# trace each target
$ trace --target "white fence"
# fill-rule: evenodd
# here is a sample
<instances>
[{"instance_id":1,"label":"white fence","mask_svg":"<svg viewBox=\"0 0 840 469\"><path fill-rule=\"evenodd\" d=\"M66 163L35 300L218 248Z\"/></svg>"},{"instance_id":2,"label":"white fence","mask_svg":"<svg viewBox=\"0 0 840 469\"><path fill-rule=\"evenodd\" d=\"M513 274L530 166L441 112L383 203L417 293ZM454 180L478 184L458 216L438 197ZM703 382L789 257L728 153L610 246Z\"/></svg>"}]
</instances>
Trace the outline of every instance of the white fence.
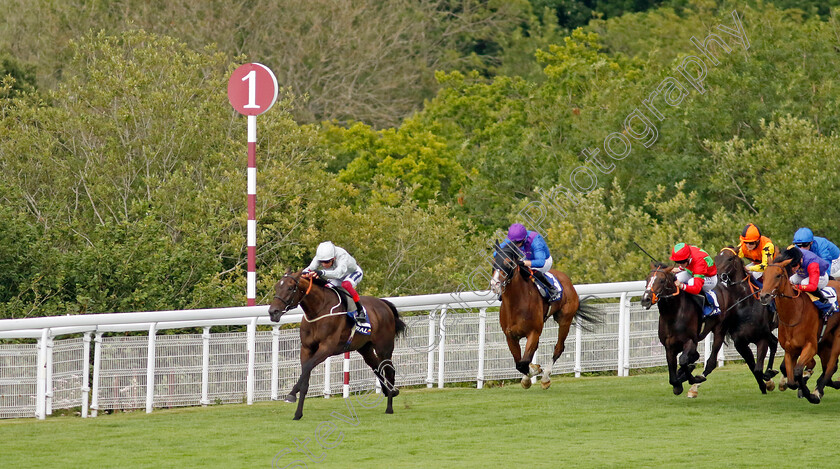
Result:
<instances>
[{"instance_id":1,"label":"white fence","mask_svg":"<svg viewBox=\"0 0 840 469\"><path fill-rule=\"evenodd\" d=\"M179 311L105 314L0 320L0 338L38 338L38 344L0 344L0 418L35 417L43 419L55 410L80 407L83 418L103 410L154 408L257 401L281 398L293 385L300 374L298 329L281 329L280 325L300 322L299 309L284 315L280 324L269 323L266 306ZM480 389L487 380L519 378L498 322L498 300L488 291L389 298L403 314L408 327L408 336L398 339L393 359L398 386L421 385L442 387L447 383L475 381ZM643 293L644 281L575 286L580 295L620 300L594 305L605 321L587 333L574 326L566 342L566 350L551 371L555 374L616 370L619 376L627 376L630 369L665 365L664 351L657 338L658 308L647 311L630 299ZM313 371L308 396L328 396L375 388L375 377L359 355L346 359L334 356ZM544 329L535 362L549 364L557 336L557 325L551 320ZM247 325L247 332L211 334L211 326ZM179 329L203 327L203 334L172 334ZM720 358L737 358L735 350L726 348ZM148 331L147 335L114 335L131 331ZM82 333L83 337L60 339L56 336ZM700 349L708 358L709 339ZM345 385L344 370L349 370L349 385ZM271 330L258 330L259 325L272 325ZM406 316L409 311L423 314Z\"/></svg>"}]
</instances>

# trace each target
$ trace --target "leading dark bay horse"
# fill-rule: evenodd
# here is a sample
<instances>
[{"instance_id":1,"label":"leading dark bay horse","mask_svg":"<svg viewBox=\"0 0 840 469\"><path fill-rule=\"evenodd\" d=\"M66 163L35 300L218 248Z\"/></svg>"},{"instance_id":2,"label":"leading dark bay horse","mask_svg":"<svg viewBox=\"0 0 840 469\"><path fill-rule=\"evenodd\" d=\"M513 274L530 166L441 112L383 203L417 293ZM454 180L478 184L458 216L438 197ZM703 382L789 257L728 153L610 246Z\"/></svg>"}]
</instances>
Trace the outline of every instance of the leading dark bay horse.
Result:
<instances>
[{"instance_id":1,"label":"leading dark bay horse","mask_svg":"<svg viewBox=\"0 0 840 469\"><path fill-rule=\"evenodd\" d=\"M501 247L497 242L495 246L494 269L493 281L491 287L496 294L501 294L501 303L499 316L500 324L515 362L516 369L525 376L520 380L523 387L528 389L531 385L531 377L542 374L541 383L542 389L548 389L551 383L550 374L552 366L565 350L565 341L573 320L577 315L584 323L595 324L602 322L593 308L580 299L569 277L565 274L555 270L550 270L560 283L563 289L562 299L549 304L540 294L534 283L530 268L523 264L521 252L512 245ZM544 370L537 364L532 363L545 322L550 315L559 324L557 345L555 345L551 364ZM526 338L525 353L521 353L520 342L521 338Z\"/></svg>"},{"instance_id":2,"label":"leading dark bay horse","mask_svg":"<svg viewBox=\"0 0 840 469\"><path fill-rule=\"evenodd\" d=\"M686 381L693 386L687 395L692 398L697 396L697 386L706 380L705 373L695 377L692 373L700 356L697 350L697 344L710 332L714 331L713 351L705 367L708 373L716 366L717 352L721 347L724 337L720 315L716 315L704 318L701 306L691 295L678 288L675 283L676 278L672 267L662 263L656 262L651 264L651 270L646 279L646 289L642 296L641 305L648 309L655 303L659 307L659 326L658 333L660 341L665 348L669 374L669 382L672 386L675 395L681 394L683 390L682 383Z\"/></svg>"},{"instance_id":3,"label":"leading dark bay horse","mask_svg":"<svg viewBox=\"0 0 840 469\"><path fill-rule=\"evenodd\" d=\"M288 271L274 287L275 295L268 309L272 322L278 322L283 314L300 305L304 313L300 328L301 348L300 352L301 376L286 398L286 402L296 402L296 393L301 392L294 418L298 421L302 416L303 405L309 386L310 375L313 369L327 358L348 351L357 351L374 372L387 399L386 414L393 414L392 399L400 393L395 386L395 369L391 361L395 338L405 333L406 327L394 305L386 300L367 296L361 296L361 304L365 307L372 330L370 335L355 334L348 345L355 323L346 313L344 303L336 290L328 287L325 281L316 276Z\"/></svg>"},{"instance_id":4,"label":"leading dark bay horse","mask_svg":"<svg viewBox=\"0 0 840 469\"><path fill-rule=\"evenodd\" d=\"M761 302L766 305L775 300L778 315L779 341L785 351L784 367L787 381L786 386L798 390L798 397L805 397L810 403L819 404L826 385L836 389L840 387L840 382L830 380L837 368L837 361L840 354L840 314L833 314L824 326L818 310L810 298L799 290L794 288L789 279L791 274L789 249L781 253L765 270L763 287L760 293ZM807 386L807 378L804 374L805 369L818 353L824 370L818 379L816 388L812 393Z\"/></svg>"},{"instance_id":5,"label":"leading dark bay horse","mask_svg":"<svg viewBox=\"0 0 840 469\"><path fill-rule=\"evenodd\" d=\"M777 325L772 312L759 301L759 288L751 280L742 260L737 254L734 247L729 246L722 249L715 258L719 282L715 289L722 312L721 317L724 332L733 342L736 349L752 372L762 393L775 389L775 384L771 379L779 372L772 370L779 339L772 332ZM766 370L762 370L769 350L769 358ZM751 343L756 345L756 354L748 347ZM717 356L718 350L712 350L713 355ZM707 376L711 370L706 370L703 375Z\"/></svg>"}]
</instances>

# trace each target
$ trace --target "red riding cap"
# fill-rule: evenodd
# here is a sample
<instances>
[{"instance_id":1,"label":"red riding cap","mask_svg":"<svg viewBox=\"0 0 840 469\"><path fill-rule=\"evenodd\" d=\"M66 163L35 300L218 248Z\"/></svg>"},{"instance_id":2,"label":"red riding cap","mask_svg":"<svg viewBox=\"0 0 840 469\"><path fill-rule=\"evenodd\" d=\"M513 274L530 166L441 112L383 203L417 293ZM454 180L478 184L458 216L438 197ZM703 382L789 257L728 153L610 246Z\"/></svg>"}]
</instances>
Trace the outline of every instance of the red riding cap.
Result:
<instances>
[{"instance_id":1,"label":"red riding cap","mask_svg":"<svg viewBox=\"0 0 840 469\"><path fill-rule=\"evenodd\" d=\"M674 247L671 255L669 259L673 261L678 262L686 260L690 258L690 246L684 243L677 243Z\"/></svg>"}]
</instances>

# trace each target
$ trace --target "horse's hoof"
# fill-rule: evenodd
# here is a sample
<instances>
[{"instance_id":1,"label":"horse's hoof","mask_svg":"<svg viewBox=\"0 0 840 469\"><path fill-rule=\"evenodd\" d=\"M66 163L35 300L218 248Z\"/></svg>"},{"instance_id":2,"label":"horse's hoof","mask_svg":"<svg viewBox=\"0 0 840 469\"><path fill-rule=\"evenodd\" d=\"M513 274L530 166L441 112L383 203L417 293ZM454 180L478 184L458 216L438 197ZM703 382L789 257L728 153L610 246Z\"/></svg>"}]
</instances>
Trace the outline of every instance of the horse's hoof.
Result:
<instances>
[{"instance_id":1,"label":"horse's hoof","mask_svg":"<svg viewBox=\"0 0 840 469\"><path fill-rule=\"evenodd\" d=\"M765 382L766 389L767 391L771 391L775 390L775 382L771 379L766 381Z\"/></svg>"},{"instance_id":2,"label":"horse's hoof","mask_svg":"<svg viewBox=\"0 0 840 469\"><path fill-rule=\"evenodd\" d=\"M393 398L398 396L400 392L399 389L394 388L390 394L390 397Z\"/></svg>"},{"instance_id":3,"label":"horse's hoof","mask_svg":"<svg viewBox=\"0 0 840 469\"><path fill-rule=\"evenodd\" d=\"M300 415L295 414L295 417L294 415L293 420L300 420L302 418L302 414Z\"/></svg>"},{"instance_id":4,"label":"horse's hoof","mask_svg":"<svg viewBox=\"0 0 840 469\"><path fill-rule=\"evenodd\" d=\"M690 389L687 393L687 398L693 399L698 397L698 392Z\"/></svg>"},{"instance_id":5,"label":"horse's hoof","mask_svg":"<svg viewBox=\"0 0 840 469\"><path fill-rule=\"evenodd\" d=\"M291 394L290 394L285 397L284 402L289 403L295 403L297 399L295 398L297 397Z\"/></svg>"},{"instance_id":6,"label":"horse's hoof","mask_svg":"<svg viewBox=\"0 0 840 469\"><path fill-rule=\"evenodd\" d=\"M551 383L550 379L549 381L541 381L541 385L542 389L546 390L550 388L551 384Z\"/></svg>"},{"instance_id":7,"label":"horse's hoof","mask_svg":"<svg viewBox=\"0 0 840 469\"><path fill-rule=\"evenodd\" d=\"M394 414L393 409L386 409L385 413L388 414Z\"/></svg>"},{"instance_id":8,"label":"horse's hoof","mask_svg":"<svg viewBox=\"0 0 840 469\"><path fill-rule=\"evenodd\" d=\"M778 387L779 391L784 391L788 388L786 379L783 376L782 379L781 379Z\"/></svg>"},{"instance_id":9,"label":"horse's hoof","mask_svg":"<svg viewBox=\"0 0 840 469\"><path fill-rule=\"evenodd\" d=\"M696 376L695 375L694 380L695 384L697 384L705 382L707 378L706 377L704 374L701 374Z\"/></svg>"},{"instance_id":10,"label":"horse's hoof","mask_svg":"<svg viewBox=\"0 0 840 469\"><path fill-rule=\"evenodd\" d=\"M682 385L678 385L673 387L673 391L674 395L678 395L682 394L683 390L683 386Z\"/></svg>"},{"instance_id":11,"label":"horse's hoof","mask_svg":"<svg viewBox=\"0 0 840 469\"><path fill-rule=\"evenodd\" d=\"M816 390L814 390L814 391L806 396L808 401L813 404L819 404L821 401L821 397L820 393Z\"/></svg>"},{"instance_id":12,"label":"horse's hoof","mask_svg":"<svg viewBox=\"0 0 840 469\"><path fill-rule=\"evenodd\" d=\"M530 378L526 376L521 379L521 384L524 389L528 389L530 388L532 383Z\"/></svg>"}]
</instances>

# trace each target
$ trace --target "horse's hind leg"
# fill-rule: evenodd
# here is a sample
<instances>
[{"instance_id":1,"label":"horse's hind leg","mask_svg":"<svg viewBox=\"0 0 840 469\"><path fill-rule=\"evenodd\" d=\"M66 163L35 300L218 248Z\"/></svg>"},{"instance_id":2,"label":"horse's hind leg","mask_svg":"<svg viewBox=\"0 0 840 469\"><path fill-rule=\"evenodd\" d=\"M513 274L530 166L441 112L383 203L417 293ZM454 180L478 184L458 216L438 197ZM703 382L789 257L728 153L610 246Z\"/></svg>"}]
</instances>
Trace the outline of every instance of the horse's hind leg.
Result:
<instances>
[{"instance_id":1,"label":"horse's hind leg","mask_svg":"<svg viewBox=\"0 0 840 469\"><path fill-rule=\"evenodd\" d=\"M543 389L548 389L551 384L550 374L554 364L559 358L565 350L565 341L570 331L570 328L574 317L574 313L570 314L561 310L553 314L554 319L558 324L558 338L554 348L551 364L543 371L543 375L541 381L541 385Z\"/></svg>"},{"instance_id":2,"label":"horse's hind leg","mask_svg":"<svg viewBox=\"0 0 840 469\"><path fill-rule=\"evenodd\" d=\"M383 395L387 397L387 401L386 414L393 414L392 400L399 392L394 385L395 375L395 370L390 359L381 359L376 353L370 342L358 350L366 363L373 371L380 383Z\"/></svg>"}]
</instances>

